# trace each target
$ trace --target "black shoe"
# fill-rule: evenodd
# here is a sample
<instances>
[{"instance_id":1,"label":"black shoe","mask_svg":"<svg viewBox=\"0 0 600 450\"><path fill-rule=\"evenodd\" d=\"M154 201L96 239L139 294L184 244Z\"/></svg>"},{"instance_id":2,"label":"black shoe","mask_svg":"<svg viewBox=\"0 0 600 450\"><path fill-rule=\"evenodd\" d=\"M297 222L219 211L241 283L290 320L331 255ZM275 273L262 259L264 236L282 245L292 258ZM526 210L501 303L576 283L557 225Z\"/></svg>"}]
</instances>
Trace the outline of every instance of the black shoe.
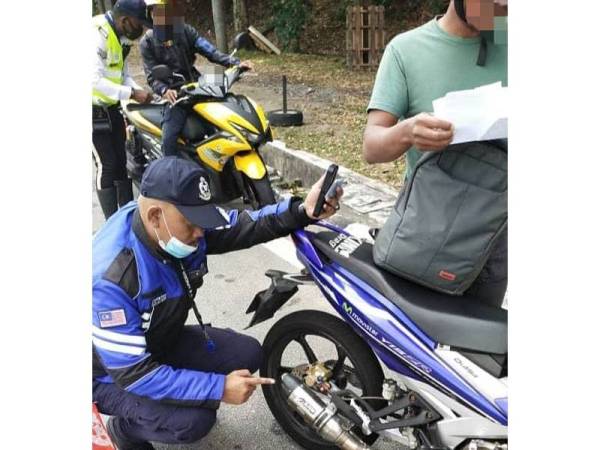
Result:
<instances>
[{"instance_id":1,"label":"black shoe","mask_svg":"<svg viewBox=\"0 0 600 450\"><path fill-rule=\"evenodd\" d=\"M107 219L116 212L118 207L117 198L117 192L116 188L112 187L111 188L99 189L96 190L99 202L104 215L106 220Z\"/></svg>"},{"instance_id":2,"label":"black shoe","mask_svg":"<svg viewBox=\"0 0 600 450\"><path fill-rule=\"evenodd\" d=\"M116 446L117 450L154 450L154 447L148 442L136 442L129 440L126 436L122 436L119 428L116 423L119 419L111 416L108 420L106 424L107 432L114 446Z\"/></svg>"},{"instance_id":3,"label":"black shoe","mask_svg":"<svg viewBox=\"0 0 600 450\"><path fill-rule=\"evenodd\" d=\"M114 182L117 192L117 202L119 207L121 207L133 200L132 179L128 178L124 180L118 180Z\"/></svg>"}]
</instances>

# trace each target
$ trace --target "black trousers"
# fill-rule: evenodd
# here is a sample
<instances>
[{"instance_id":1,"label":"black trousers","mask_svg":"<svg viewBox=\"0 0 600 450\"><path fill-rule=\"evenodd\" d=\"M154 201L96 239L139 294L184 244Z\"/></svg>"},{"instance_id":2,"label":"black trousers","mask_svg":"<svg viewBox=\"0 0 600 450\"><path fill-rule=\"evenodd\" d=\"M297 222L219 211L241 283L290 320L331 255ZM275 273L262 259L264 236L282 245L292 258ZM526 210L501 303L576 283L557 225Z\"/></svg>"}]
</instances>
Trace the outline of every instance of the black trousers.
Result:
<instances>
[{"instance_id":1,"label":"black trousers","mask_svg":"<svg viewBox=\"0 0 600 450\"><path fill-rule=\"evenodd\" d=\"M175 106L167 105L163 111L162 130L162 151L164 156L177 156L177 141L179 136L183 130L187 118L188 112L187 108L177 105Z\"/></svg>"},{"instance_id":2,"label":"black trousers","mask_svg":"<svg viewBox=\"0 0 600 450\"><path fill-rule=\"evenodd\" d=\"M92 137L94 148L93 155L97 170L96 189L104 189L114 187L114 181L124 180L127 178L125 144L126 136L125 123L117 105L106 108L108 112L108 117L112 126L112 131L92 131Z\"/></svg>"},{"instance_id":3,"label":"black trousers","mask_svg":"<svg viewBox=\"0 0 600 450\"><path fill-rule=\"evenodd\" d=\"M134 441L151 441L172 444L182 444L195 442L203 438L216 422L216 410L207 408L183 406L163 403L129 393L112 384L93 382L93 399L101 413L119 417L115 425L121 433ZM200 371L226 374L239 369L247 369L251 372L258 370L263 358L262 347L256 339L236 332L230 329L208 328L210 336L216 345L216 351L212 353L207 352L203 344L204 340L200 326L186 326L174 347L161 362L176 368L182 368Z\"/></svg>"}]
</instances>

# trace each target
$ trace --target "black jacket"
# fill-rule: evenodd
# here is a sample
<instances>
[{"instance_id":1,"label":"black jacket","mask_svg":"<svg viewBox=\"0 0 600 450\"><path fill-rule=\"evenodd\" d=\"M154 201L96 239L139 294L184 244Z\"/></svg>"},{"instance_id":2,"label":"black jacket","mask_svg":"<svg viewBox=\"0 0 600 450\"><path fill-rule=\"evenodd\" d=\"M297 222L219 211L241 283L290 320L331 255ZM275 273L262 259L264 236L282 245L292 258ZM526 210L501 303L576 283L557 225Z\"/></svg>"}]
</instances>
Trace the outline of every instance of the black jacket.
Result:
<instances>
[{"instance_id":1,"label":"black jacket","mask_svg":"<svg viewBox=\"0 0 600 450\"><path fill-rule=\"evenodd\" d=\"M240 60L219 51L214 45L200 35L196 29L185 23L184 33L174 39L174 45L167 47L155 38L152 30L148 30L140 42L140 50L143 60L145 74L149 85L155 93L162 96L167 89L172 80L168 83L154 79L151 73L153 67L163 64L185 77L187 82L195 82L200 74L194 67L195 54L200 54L212 62L224 66L229 66L239 64Z\"/></svg>"}]
</instances>

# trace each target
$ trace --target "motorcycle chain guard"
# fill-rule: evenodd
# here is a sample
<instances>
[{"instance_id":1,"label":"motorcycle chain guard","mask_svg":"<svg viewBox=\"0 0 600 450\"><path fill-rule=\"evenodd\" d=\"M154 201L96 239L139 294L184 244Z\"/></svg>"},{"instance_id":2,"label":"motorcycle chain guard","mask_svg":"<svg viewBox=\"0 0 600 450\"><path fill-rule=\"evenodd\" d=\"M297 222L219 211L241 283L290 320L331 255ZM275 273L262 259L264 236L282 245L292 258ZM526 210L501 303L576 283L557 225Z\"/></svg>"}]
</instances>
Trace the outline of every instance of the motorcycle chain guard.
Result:
<instances>
[{"instance_id":1,"label":"motorcycle chain guard","mask_svg":"<svg viewBox=\"0 0 600 450\"><path fill-rule=\"evenodd\" d=\"M254 311L254 315L246 329L273 317L276 311L280 309L298 290L298 283L283 277L289 274L276 270L269 270L264 274L271 279L271 284L269 288L260 292L256 295L246 311L246 315Z\"/></svg>"}]
</instances>

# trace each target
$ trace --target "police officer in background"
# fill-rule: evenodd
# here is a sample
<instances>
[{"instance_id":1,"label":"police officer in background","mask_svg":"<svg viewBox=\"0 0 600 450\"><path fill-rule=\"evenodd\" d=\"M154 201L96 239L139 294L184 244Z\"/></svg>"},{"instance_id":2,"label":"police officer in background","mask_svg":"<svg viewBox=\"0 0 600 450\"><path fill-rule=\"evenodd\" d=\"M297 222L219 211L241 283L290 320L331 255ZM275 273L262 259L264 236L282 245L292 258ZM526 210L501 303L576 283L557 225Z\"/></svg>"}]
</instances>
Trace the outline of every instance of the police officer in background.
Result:
<instances>
[{"instance_id":1,"label":"police officer in background","mask_svg":"<svg viewBox=\"0 0 600 450\"><path fill-rule=\"evenodd\" d=\"M125 59L132 43L142 35L145 27L152 26L146 15L146 6L144 0L118 0L111 11L93 18L96 43L93 82L93 130L92 137L94 148L93 154L97 170L96 189L100 205L107 220L115 211L133 198L131 181L127 176L125 146L125 124L119 110L119 101L131 98L140 103L148 103L152 98L152 94L142 89L128 73Z\"/></svg>"}]
</instances>

